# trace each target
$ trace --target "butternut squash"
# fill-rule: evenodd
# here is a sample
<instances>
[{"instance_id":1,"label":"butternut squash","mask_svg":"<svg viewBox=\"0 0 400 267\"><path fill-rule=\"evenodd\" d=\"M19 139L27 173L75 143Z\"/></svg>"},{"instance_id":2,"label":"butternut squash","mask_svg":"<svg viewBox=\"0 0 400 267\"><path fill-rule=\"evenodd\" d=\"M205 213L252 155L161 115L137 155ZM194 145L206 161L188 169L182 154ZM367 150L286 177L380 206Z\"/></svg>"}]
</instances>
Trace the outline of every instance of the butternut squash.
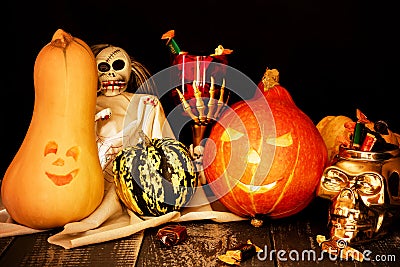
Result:
<instances>
[{"instance_id":1,"label":"butternut squash","mask_svg":"<svg viewBox=\"0 0 400 267\"><path fill-rule=\"evenodd\" d=\"M35 102L30 124L24 139L20 147L8 168L3 179L1 191L3 203L10 216L18 223L36 229L48 229L62 226L67 223L80 220L88 216L98 207L102 200L104 192L104 182L103 173L100 165L94 131L94 124L97 83L98 79L95 58L89 46L83 41L58 28L54 34L51 41L40 50L35 62L34 71Z\"/></svg>"}]
</instances>

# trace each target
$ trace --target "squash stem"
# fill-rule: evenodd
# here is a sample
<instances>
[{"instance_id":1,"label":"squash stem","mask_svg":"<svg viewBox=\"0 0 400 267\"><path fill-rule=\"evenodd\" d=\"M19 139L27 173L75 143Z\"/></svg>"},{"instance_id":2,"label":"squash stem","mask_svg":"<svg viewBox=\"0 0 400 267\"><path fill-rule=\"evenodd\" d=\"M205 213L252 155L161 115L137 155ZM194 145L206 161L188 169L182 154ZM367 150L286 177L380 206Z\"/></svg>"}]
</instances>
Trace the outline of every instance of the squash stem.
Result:
<instances>
[{"instance_id":1,"label":"squash stem","mask_svg":"<svg viewBox=\"0 0 400 267\"><path fill-rule=\"evenodd\" d=\"M144 143L145 147L148 147L152 145L151 139L141 130L139 132L139 136L140 136Z\"/></svg>"}]
</instances>

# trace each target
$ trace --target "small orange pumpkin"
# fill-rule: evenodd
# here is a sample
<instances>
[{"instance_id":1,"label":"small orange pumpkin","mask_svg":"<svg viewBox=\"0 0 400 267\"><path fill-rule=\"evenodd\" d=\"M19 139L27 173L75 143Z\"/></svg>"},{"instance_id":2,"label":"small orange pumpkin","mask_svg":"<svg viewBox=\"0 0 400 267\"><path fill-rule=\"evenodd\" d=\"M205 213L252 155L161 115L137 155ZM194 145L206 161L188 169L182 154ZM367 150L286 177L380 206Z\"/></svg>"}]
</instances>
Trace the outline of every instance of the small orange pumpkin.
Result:
<instances>
[{"instance_id":1,"label":"small orange pumpkin","mask_svg":"<svg viewBox=\"0 0 400 267\"><path fill-rule=\"evenodd\" d=\"M280 218L292 215L304 209L315 196L315 191L327 161L327 149L319 132L309 117L296 106L288 91L277 83L277 77L271 77L275 81L265 85L265 90L252 100L238 102L223 114L220 120L214 125L206 142L203 159L205 176L213 192L228 209L237 215L254 218L265 216L273 218ZM267 70L266 75L276 75L278 71L271 72ZM252 220L256 227L262 220ZM264 76L263 82L269 78Z\"/></svg>"},{"instance_id":2,"label":"small orange pumpkin","mask_svg":"<svg viewBox=\"0 0 400 267\"><path fill-rule=\"evenodd\" d=\"M18 223L37 229L44 229L62 226L70 222L80 220L93 212L101 202L104 192L104 179L98 156L94 130L94 123L97 85L98 79L94 55L86 43L59 29L54 34L50 43L43 47L36 59L34 69L35 103L31 122L22 144L7 170L3 179L1 191L3 203L11 217Z\"/></svg>"}]
</instances>

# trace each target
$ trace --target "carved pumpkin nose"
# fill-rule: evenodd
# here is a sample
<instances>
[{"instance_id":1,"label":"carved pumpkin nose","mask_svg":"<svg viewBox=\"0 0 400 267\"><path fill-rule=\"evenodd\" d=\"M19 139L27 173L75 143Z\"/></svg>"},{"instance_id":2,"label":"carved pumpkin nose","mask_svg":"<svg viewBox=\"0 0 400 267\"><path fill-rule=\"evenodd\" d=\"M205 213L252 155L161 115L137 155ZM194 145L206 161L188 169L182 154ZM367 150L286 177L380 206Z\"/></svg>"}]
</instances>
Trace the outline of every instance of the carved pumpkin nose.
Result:
<instances>
[{"instance_id":1,"label":"carved pumpkin nose","mask_svg":"<svg viewBox=\"0 0 400 267\"><path fill-rule=\"evenodd\" d=\"M57 160L53 162L53 165L58 166L63 166L64 164L64 160L60 158L57 159Z\"/></svg>"}]
</instances>

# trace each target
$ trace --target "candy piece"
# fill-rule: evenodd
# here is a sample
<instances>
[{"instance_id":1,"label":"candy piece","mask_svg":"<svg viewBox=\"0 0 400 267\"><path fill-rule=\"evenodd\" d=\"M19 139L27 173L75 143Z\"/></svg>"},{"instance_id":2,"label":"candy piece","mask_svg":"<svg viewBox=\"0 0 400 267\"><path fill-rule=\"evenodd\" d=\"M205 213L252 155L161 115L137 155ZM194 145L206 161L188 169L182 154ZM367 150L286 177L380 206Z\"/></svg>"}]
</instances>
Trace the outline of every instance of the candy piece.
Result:
<instances>
[{"instance_id":1,"label":"candy piece","mask_svg":"<svg viewBox=\"0 0 400 267\"><path fill-rule=\"evenodd\" d=\"M240 262L244 261L252 257L257 254L257 253L262 251L260 248L253 244L252 244L250 240L248 240L246 244L242 244L235 248L231 250L228 250L224 255L220 255L219 254L218 259L228 264L234 265L232 264L238 265L241 263Z\"/></svg>"},{"instance_id":2,"label":"candy piece","mask_svg":"<svg viewBox=\"0 0 400 267\"><path fill-rule=\"evenodd\" d=\"M370 122L365 114L358 109L356 109L356 113L357 121L364 123L368 123Z\"/></svg>"},{"instance_id":3,"label":"candy piece","mask_svg":"<svg viewBox=\"0 0 400 267\"><path fill-rule=\"evenodd\" d=\"M211 54L211 56L222 55L227 55L232 53L233 51L234 50L224 48L222 45L217 45L219 46L215 49L215 53L213 54Z\"/></svg>"},{"instance_id":4,"label":"candy piece","mask_svg":"<svg viewBox=\"0 0 400 267\"><path fill-rule=\"evenodd\" d=\"M367 133L366 137L365 137L363 142L360 148L361 151L371 151L372 149L372 148L377 140L377 139L373 134L369 133Z\"/></svg>"},{"instance_id":5,"label":"candy piece","mask_svg":"<svg viewBox=\"0 0 400 267\"><path fill-rule=\"evenodd\" d=\"M224 262L225 263L232 265L240 265L240 262L230 256L226 255L220 255L219 254L218 259Z\"/></svg>"},{"instance_id":6,"label":"candy piece","mask_svg":"<svg viewBox=\"0 0 400 267\"><path fill-rule=\"evenodd\" d=\"M355 149L359 149L361 145L363 140L362 136L365 128L365 124L363 122L357 121L356 125L355 125L353 137L352 148Z\"/></svg>"},{"instance_id":7,"label":"candy piece","mask_svg":"<svg viewBox=\"0 0 400 267\"><path fill-rule=\"evenodd\" d=\"M173 40L174 34L175 36L174 30L170 30L162 35L161 39L166 39L167 41L166 45L168 46L172 54L179 54L181 51L178 45L174 39Z\"/></svg>"},{"instance_id":8,"label":"candy piece","mask_svg":"<svg viewBox=\"0 0 400 267\"><path fill-rule=\"evenodd\" d=\"M243 261L252 257L256 254L256 250L254 245L252 244L243 244L232 250L228 250L226 253L226 255L231 257L237 260L238 261Z\"/></svg>"},{"instance_id":9,"label":"candy piece","mask_svg":"<svg viewBox=\"0 0 400 267\"><path fill-rule=\"evenodd\" d=\"M168 225L158 230L156 237L164 244L167 246L172 246L177 244L183 241L188 237L186 227L179 225Z\"/></svg>"},{"instance_id":10,"label":"candy piece","mask_svg":"<svg viewBox=\"0 0 400 267\"><path fill-rule=\"evenodd\" d=\"M380 120L374 123L374 130L378 133L382 135L389 135L388 124L384 121Z\"/></svg>"}]
</instances>

